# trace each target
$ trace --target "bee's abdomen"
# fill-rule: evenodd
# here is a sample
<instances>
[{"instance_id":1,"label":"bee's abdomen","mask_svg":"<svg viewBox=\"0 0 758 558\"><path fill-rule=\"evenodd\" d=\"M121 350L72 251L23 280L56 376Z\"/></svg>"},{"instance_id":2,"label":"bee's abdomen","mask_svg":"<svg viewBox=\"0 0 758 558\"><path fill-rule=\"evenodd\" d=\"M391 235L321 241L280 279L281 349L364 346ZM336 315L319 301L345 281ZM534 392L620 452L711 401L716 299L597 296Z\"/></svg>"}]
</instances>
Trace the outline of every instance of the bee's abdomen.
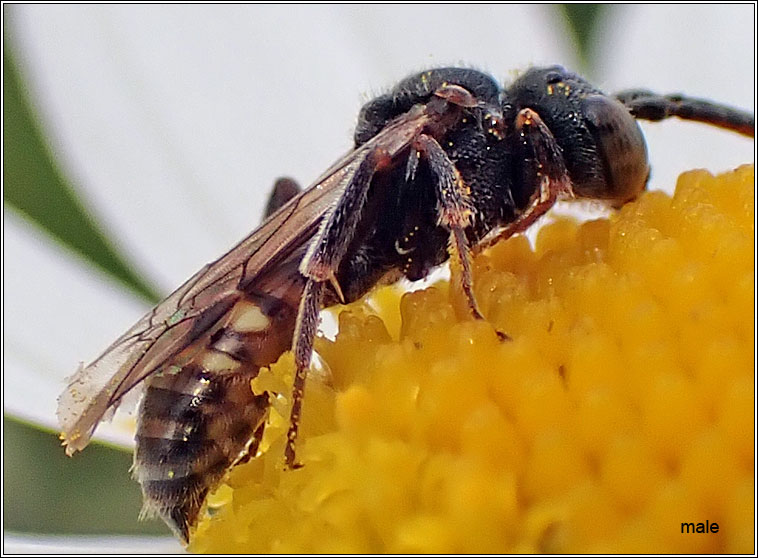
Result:
<instances>
[{"instance_id":1,"label":"bee's abdomen","mask_svg":"<svg viewBox=\"0 0 758 558\"><path fill-rule=\"evenodd\" d=\"M290 347L296 312L291 304L271 297L254 297L247 295L239 299L231 309L215 321L209 320L207 330L147 381L138 421L134 470L143 490L145 511L158 513L186 541L207 494L233 464L248 455L255 455L268 405L268 394L254 394L249 383L258 373L260 367L269 365Z\"/></svg>"}]
</instances>

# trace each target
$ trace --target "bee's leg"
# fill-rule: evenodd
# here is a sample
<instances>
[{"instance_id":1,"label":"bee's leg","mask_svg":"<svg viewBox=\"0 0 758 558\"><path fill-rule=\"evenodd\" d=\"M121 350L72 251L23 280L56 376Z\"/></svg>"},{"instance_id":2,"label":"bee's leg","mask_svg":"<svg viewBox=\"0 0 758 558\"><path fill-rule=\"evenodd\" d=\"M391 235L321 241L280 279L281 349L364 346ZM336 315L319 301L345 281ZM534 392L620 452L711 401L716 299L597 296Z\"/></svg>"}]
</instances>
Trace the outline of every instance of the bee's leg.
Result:
<instances>
[{"instance_id":1,"label":"bee's leg","mask_svg":"<svg viewBox=\"0 0 758 558\"><path fill-rule=\"evenodd\" d=\"M636 89L623 91L615 94L616 98L624 104L635 118L653 121L659 121L674 116L687 120L696 121L735 131L745 136L754 137L755 124L754 115L737 109L702 99L687 97L680 94L659 95L647 90Z\"/></svg>"},{"instance_id":2,"label":"bee's leg","mask_svg":"<svg viewBox=\"0 0 758 558\"><path fill-rule=\"evenodd\" d=\"M462 290L467 299L470 312L475 319L484 319L474 296L471 263L471 249L465 231L473 222L474 209L471 204L469 187L464 183L458 170L435 139L422 133L414 141L414 149L425 158L435 177L436 190L439 212L438 223L450 231L449 250L452 258L458 261L461 271L460 281Z\"/></svg>"},{"instance_id":3,"label":"bee's leg","mask_svg":"<svg viewBox=\"0 0 758 558\"><path fill-rule=\"evenodd\" d=\"M299 308L293 339L296 370L293 388L292 406L285 457L287 467L294 468L300 466L296 461L295 447L298 431L306 377L311 358L325 284L329 281L338 297L344 299L335 275L341 260L355 232L375 172L390 160L385 150L375 149L368 153L356 170L333 209L325 216L300 265L300 271L307 279Z\"/></svg>"},{"instance_id":4,"label":"bee's leg","mask_svg":"<svg viewBox=\"0 0 758 558\"><path fill-rule=\"evenodd\" d=\"M302 189L295 180L287 177L277 179L269 196L264 215L264 219L268 218L273 213L302 191Z\"/></svg>"},{"instance_id":5,"label":"bee's leg","mask_svg":"<svg viewBox=\"0 0 758 558\"><path fill-rule=\"evenodd\" d=\"M375 148L366 155L354 173L339 199L331 211L325 215L320 227L310 244L300 266L300 271L304 276L317 281L330 281L339 299L345 301L336 279L335 274L359 223L370 185L375 172L391 161L385 149Z\"/></svg>"},{"instance_id":6,"label":"bee's leg","mask_svg":"<svg viewBox=\"0 0 758 558\"><path fill-rule=\"evenodd\" d=\"M522 179L525 184L533 184L535 188L530 204L513 222L499 230L494 236L486 238L474 248L477 253L501 240L506 239L515 234L526 230L552 207L558 200L572 197L571 179L566 168L560 148L550 130L535 111L527 108L520 111L516 118L516 129L522 138L523 158L527 162Z\"/></svg>"},{"instance_id":7,"label":"bee's leg","mask_svg":"<svg viewBox=\"0 0 758 558\"><path fill-rule=\"evenodd\" d=\"M293 341L293 348L296 368L292 396L292 407L285 451L285 463L288 468L296 468L301 465L296 462L295 447L301 415L302 402L307 373L310 363L323 294L324 283L309 278L306 283L300 303Z\"/></svg>"}]
</instances>

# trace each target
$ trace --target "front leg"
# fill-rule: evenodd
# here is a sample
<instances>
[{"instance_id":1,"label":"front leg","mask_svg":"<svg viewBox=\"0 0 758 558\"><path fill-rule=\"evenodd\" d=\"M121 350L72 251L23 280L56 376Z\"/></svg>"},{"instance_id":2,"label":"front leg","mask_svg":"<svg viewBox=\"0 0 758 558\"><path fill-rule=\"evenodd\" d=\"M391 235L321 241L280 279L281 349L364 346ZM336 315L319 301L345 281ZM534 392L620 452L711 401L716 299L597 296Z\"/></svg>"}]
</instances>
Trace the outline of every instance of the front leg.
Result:
<instances>
[{"instance_id":1,"label":"front leg","mask_svg":"<svg viewBox=\"0 0 758 558\"><path fill-rule=\"evenodd\" d=\"M516 216L514 221L496 231L494 235L487 235L475 248L475 253L479 253L486 248L517 233L525 231L542 216L560 199L573 197L571 180L565 165L561 151L553 134L535 111L527 108L520 111L516 119L516 129L524 150L526 167L522 176L518 178L528 185L534 185L534 192L526 209Z\"/></svg>"}]
</instances>

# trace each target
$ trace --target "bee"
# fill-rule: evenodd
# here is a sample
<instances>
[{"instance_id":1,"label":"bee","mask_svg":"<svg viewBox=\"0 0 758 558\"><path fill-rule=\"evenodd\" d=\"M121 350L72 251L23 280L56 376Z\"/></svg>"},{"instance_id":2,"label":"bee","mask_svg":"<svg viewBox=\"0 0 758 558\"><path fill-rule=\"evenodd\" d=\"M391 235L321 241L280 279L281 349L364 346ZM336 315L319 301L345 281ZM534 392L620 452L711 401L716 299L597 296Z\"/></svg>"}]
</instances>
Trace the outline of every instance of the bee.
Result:
<instances>
[{"instance_id":1,"label":"bee","mask_svg":"<svg viewBox=\"0 0 758 558\"><path fill-rule=\"evenodd\" d=\"M419 280L450 258L460 269L458 281L472 319L484 319L472 290L471 256L496 242L526 230L558 201L576 198L598 199L618 208L644 191L649 174L646 144L636 119L656 121L672 117L698 121L754 137L754 115L705 100L635 89L608 96L574 73L555 66L529 69L504 89L487 73L465 68L438 68L411 75L361 108L354 135L355 147L304 191L289 179L277 182L263 224L219 259L208 264L140 320L92 363L78 370L59 399L58 414L68 455L85 448L98 424L136 387L145 390L138 414L134 473L142 487L145 509L159 514L185 544L207 495L232 466L257 454L271 394L255 394L249 385L262 368L275 362L285 351L293 350L296 370L284 463L288 468L297 468L296 445L305 385L322 307L357 300L373 287L403 278Z\"/></svg>"}]
</instances>

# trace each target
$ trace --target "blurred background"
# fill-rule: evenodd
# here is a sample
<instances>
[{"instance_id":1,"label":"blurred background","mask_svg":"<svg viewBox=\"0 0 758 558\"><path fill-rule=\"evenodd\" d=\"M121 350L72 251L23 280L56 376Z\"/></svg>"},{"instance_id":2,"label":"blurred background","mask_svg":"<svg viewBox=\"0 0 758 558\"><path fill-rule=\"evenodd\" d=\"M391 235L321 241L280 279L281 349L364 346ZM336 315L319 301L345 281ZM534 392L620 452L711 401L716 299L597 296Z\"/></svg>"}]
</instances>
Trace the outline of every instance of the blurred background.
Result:
<instances>
[{"instance_id":1,"label":"blurred background","mask_svg":"<svg viewBox=\"0 0 758 558\"><path fill-rule=\"evenodd\" d=\"M755 5L379 6L3 5L3 248L4 252L3 369L3 527L6 532L33 534L169 534L161 521L137 522L141 501L138 484L130 479L129 430L120 423L104 432L105 444L96 443L74 459L65 458L56 435L55 398L81 361L90 361L147 310L206 262L215 259L256 226L273 179L287 173L306 185L351 147L352 126L361 104L411 72L442 65L464 65L486 70L506 83L527 66L558 63L578 71L607 92L633 87L701 96L755 111ZM671 190L679 172L700 166L719 172L754 160L754 142L693 123L644 124L653 171L650 187Z\"/></svg>"}]
</instances>

